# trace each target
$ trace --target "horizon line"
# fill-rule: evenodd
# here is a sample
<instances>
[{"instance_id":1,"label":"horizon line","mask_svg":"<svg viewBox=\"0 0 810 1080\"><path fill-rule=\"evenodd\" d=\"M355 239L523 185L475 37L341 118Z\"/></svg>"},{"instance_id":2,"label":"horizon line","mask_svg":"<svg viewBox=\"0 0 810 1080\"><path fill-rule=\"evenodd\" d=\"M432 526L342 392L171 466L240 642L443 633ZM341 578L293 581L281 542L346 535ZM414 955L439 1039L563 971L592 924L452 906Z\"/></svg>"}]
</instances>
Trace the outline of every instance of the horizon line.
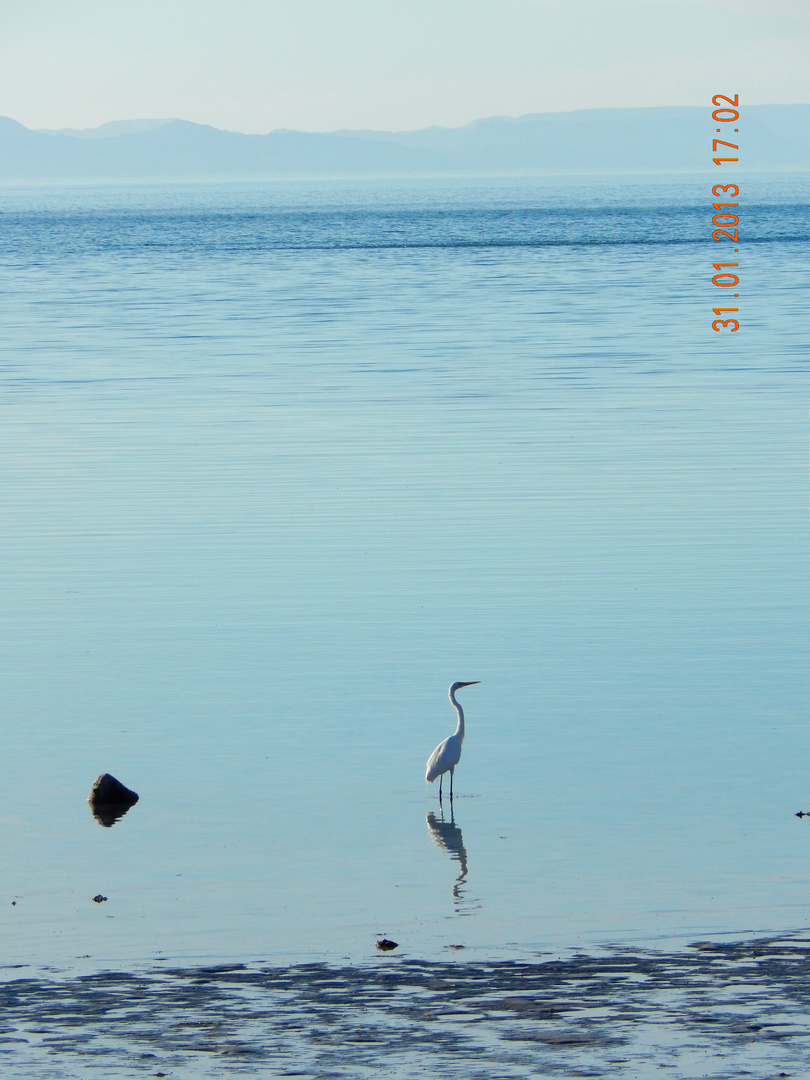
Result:
<instances>
[{"instance_id":1,"label":"horizon line","mask_svg":"<svg viewBox=\"0 0 810 1080\"><path fill-rule=\"evenodd\" d=\"M328 130L316 130L288 127L277 127L261 132L247 132L181 117L135 117L105 121L94 127L64 127L60 128L30 127L11 116L5 115L0 118L8 120L33 133L51 135L80 136L101 132L104 128L141 124L156 127L172 124L184 124L252 138L261 138L276 134L335 135L361 135L365 134L386 135L408 135L437 130L446 131L461 131L480 123L492 121L510 121L517 122L536 117L569 116L578 113L609 112L649 112L675 109L680 110L708 110L710 105L658 105L654 106L602 106L521 113L517 115L495 114L478 117L464 124L449 126L438 124L429 124L423 127L399 129L341 127ZM810 102L760 102L740 108L793 108L810 106Z\"/></svg>"}]
</instances>

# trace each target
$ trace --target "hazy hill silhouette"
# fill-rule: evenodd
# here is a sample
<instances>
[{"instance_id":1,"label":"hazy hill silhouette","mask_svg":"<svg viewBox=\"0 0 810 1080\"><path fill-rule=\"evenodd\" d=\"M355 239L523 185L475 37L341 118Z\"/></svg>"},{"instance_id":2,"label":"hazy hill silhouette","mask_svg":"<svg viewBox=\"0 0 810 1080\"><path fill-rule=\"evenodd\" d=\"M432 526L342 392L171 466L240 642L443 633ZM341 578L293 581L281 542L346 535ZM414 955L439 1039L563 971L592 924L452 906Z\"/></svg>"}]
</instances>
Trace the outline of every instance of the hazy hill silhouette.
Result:
<instances>
[{"instance_id":1,"label":"hazy hill silhouette","mask_svg":"<svg viewBox=\"0 0 810 1080\"><path fill-rule=\"evenodd\" d=\"M458 129L434 128L404 133L345 131L321 134L281 130L264 135L246 135L179 120L143 120L112 123L91 131L34 132L11 119L0 117L0 181L107 180L416 175L492 175L577 172L712 171L712 142L718 125L727 141L737 141L732 129L739 126L739 169L765 170L810 169L810 105L762 105L743 108L739 124L715 124L708 108L684 107L591 110L484 119Z\"/></svg>"}]
</instances>

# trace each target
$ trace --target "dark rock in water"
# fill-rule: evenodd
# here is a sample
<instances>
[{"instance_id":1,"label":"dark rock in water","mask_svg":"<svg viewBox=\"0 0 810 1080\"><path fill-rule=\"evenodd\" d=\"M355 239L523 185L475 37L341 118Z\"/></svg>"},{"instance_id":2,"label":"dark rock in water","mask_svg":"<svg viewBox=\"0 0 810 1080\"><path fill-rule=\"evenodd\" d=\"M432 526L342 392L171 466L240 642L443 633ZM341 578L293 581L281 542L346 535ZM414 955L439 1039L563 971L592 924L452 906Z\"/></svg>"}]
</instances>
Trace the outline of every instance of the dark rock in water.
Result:
<instances>
[{"instance_id":1,"label":"dark rock in water","mask_svg":"<svg viewBox=\"0 0 810 1080\"><path fill-rule=\"evenodd\" d=\"M376 948L380 951L390 951L398 947L398 943L386 938L376 941Z\"/></svg>"},{"instance_id":2,"label":"dark rock in water","mask_svg":"<svg viewBox=\"0 0 810 1080\"><path fill-rule=\"evenodd\" d=\"M103 902L107 901L107 897L101 894L97 894L92 898L95 903L99 904Z\"/></svg>"},{"instance_id":3,"label":"dark rock in water","mask_svg":"<svg viewBox=\"0 0 810 1080\"><path fill-rule=\"evenodd\" d=\"M110 774L105 773L99 776L94 783L88 797L88 802L95 818L103 827L110 827L123 816L139 799L138 794L128 788Z\"/></svg>"}]
</instances>

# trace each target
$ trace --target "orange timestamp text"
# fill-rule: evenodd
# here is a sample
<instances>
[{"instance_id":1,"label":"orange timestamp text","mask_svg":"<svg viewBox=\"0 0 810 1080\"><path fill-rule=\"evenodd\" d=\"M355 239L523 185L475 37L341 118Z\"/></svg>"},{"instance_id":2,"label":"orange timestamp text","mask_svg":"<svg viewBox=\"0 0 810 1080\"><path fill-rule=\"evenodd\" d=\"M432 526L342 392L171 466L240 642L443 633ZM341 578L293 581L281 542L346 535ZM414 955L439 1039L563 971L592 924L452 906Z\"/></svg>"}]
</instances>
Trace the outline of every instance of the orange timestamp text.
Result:
<instances>
[{"instance_id":1,"label":"orange timestamp text","mask_svg":"<svg viewBox=\"0 0 810 1080\"><path fill-rule=\"evenodd\" d=\"M739 243L739 185L735 183L715 184L712 188L712 194L717 201L712 204L714 211L712 237L714 241ZM739 95L715 94L712 99L714 110L711 118L719 125L739 122ZM739 274L731 271L739 269L739 261L713 262L715 273L712 279L713 285L719 288L728 289L739 286ZM740 325L739 318L719 318L732 312L739 315L739 307L713 307L713 314L718 317L712 322L712 329L717 332L727 328L730 332L736 332ZM712 152L717 155L719 146L739 151L739 137L737 143L716 138L712 142ZM711 160L717 166L740 162L738 157L716 156ZM739 134L739 128L727 129L717 126L716 134ZM739 293L729 295L729 299L739 299ZM734 247L733 254L739 254L739 247Z\"/></svg>"}]
</instances>

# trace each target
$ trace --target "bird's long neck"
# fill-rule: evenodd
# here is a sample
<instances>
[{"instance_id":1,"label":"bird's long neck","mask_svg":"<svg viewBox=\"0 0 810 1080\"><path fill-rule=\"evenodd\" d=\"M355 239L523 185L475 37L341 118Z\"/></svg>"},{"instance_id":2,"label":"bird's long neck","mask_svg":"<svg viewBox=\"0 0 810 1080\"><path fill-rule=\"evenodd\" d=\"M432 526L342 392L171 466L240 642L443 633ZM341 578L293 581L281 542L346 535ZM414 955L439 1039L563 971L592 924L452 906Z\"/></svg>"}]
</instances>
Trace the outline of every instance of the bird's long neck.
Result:
<instances>
[{"instance_id":1,"label":"bird's long neck","mask_svg":"<svg viewBox=\"0 0 810 1080\"><path fill-rule=\"evenodd\" d=\"M458 720L455 735L462 743L465 735L465 723L463 710L461 706L456 700L453 691L449 695L451 703L457 712Z\"/></svg>"}]
</instances>

